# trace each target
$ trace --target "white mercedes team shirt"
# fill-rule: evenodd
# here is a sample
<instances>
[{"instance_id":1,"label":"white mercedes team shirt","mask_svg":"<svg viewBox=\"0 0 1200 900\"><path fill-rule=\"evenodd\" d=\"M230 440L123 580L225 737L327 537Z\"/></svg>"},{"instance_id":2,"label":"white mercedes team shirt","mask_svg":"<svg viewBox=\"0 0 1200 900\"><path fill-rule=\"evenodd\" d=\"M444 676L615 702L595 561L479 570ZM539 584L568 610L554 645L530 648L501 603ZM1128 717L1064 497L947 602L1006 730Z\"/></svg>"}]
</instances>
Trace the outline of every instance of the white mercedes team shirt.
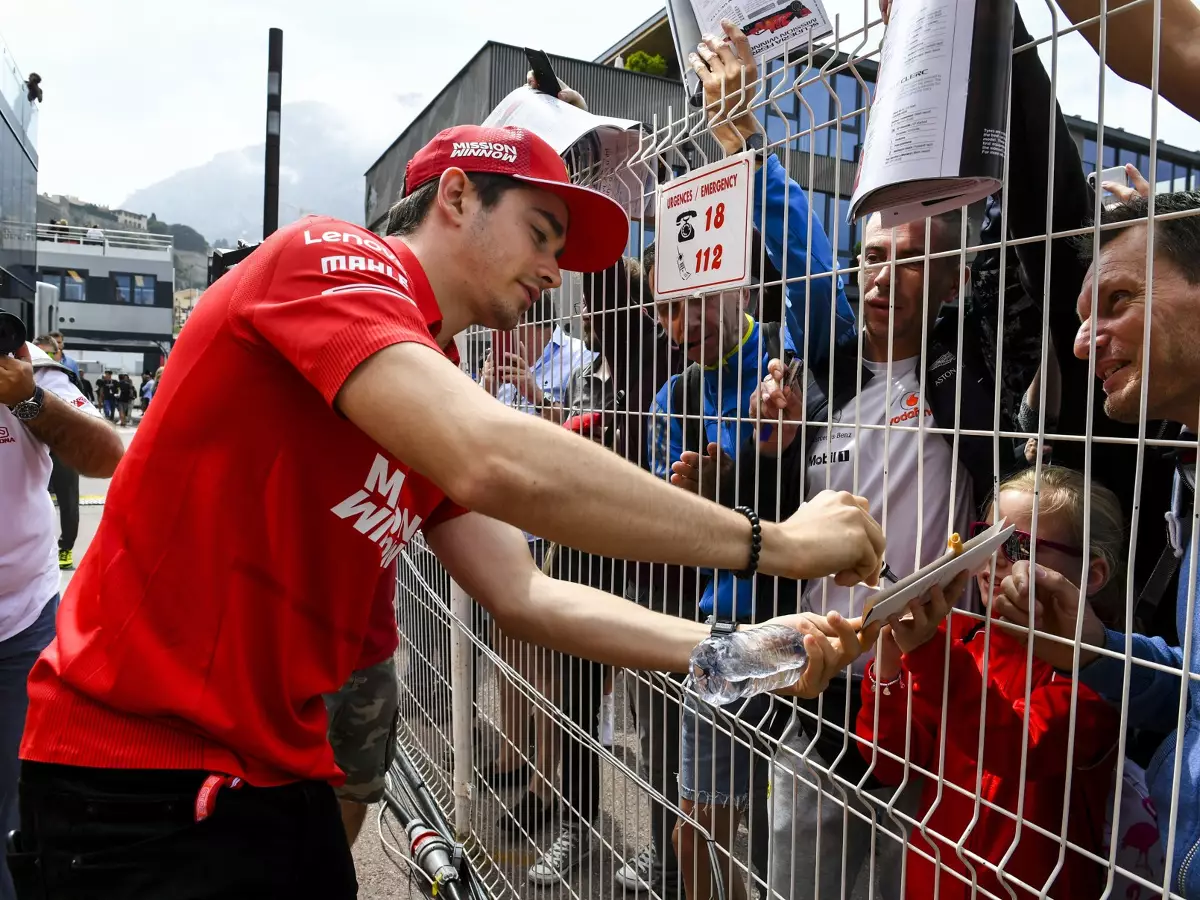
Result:
<instances>
[{"instance_id":1,"label":"white mercedes team shirt","mask_svg":"<svg viewBox=\"0 0 1200 900\"><path fill-rule=\"evenodd\" d=\"M827 488L852 492L869 500L871 515L882 525L887 541L885 560L896 575L902 578L944 554L950 533L957 531L965 538L971 519L972 484L968 472L958 464L954 494L949 490L954 459L950 444L942 434L917 431L922 418L926 429L935 425L930 407L919 402L919 358L892 362L890 379L887 363L862 362L874 375L860 392L861 408L854 399L836 412L832 429L821 426L807 459L806 501ZM803 608L826 614L833 609L847 616L860 616L871 589L838 587L831 578L810 581L806 586ZM889 426L888 430L859 427L855 420L857 408L861 425ZM923 459L923 467L918 478L918 462ZM885 513L885 476L887 485Z\"/></svg>"},{"instance_id":2,"label":"white mercedes team shirt","mask_svg":"<svg viewBox=\"0 0 1200 900\"><path fill-rule=\"evenodd\" d=\"M44 607L59 591L60 574L57 561L58 521L48 488L52 465L48 447L34 436L4 405L0 404L0 507L4 523L0 527L0 640L5 640L21 632L36 620ZM99 417L99 413L76 388L64 371L52 368L35 369L35 382L46 391L89 414ZM32 360L45 360L49 358L40 348L27 343Z\"/></svg>"}]
</instances>

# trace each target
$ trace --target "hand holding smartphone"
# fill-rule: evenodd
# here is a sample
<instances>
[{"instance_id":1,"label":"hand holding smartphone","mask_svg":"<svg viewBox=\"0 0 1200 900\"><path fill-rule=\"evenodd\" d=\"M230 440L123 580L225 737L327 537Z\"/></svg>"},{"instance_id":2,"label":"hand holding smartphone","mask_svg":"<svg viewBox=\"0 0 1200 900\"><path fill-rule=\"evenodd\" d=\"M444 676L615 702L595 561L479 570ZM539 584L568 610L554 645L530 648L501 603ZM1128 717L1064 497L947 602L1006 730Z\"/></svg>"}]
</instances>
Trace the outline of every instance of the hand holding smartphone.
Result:
<instances>
[{"instance_id":1,"label":"hand holding smartphone","mask_svg":"<svg viewBox=\"0 0 1200 900\"><path fill-rule=\"evenodd\" d=\"M1104 182L1114 183L1125 187L1129 187L1128 173L1123 165L1104 169L1098 173L1094 172L1088 175L1089 183L1094 190L1099 190ZM1120 200L1115 194L1105 189L1102 196L1102 200Z\"/></svg>"},{"instance_id":2,"label":"hand holding smartphone","mask_svg":"<svg viewBox=\"0 0 1200 900\"><path fill-rule=\"evenodd\" d=\"M491 359L493 371L497 384L499 384L499 368L506 364L506 358L508 354L514 354L518 353L517 342L517 335L515 331L497 331L492 331L492 338Z\"/></svg>"},{"instance_id":3,"label":"hand holding smartphone","mask_svg":"<svg viewBox=\"0 0 1200 900\"><path fill-rule=\"evenodd\" d=\"M557 98L563 89L554 72L550 62L544 51L525 48L525 53L529 62L539 92L545 93Z\"/></svg>"}]
</instances>

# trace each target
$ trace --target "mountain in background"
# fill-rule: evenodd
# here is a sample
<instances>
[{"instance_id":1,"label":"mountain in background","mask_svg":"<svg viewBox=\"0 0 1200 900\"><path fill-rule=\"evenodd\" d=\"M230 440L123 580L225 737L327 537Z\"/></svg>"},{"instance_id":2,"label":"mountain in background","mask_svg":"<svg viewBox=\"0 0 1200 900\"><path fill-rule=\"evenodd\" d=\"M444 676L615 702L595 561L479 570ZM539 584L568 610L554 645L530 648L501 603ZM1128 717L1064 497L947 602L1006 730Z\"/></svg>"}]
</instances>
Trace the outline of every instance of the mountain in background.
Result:
<instances>
[{"instance_id":1,"label":"mountain in background","mask_svg":"<svg viewBox=\"0 0 1200 900\"><path fill-rule=\"evenodd\" d=\"M342 114L333 106L309 101L283 104L281 118L280 225L311 213L327 214L359 224L363 220L364 172L378 154L354 142L355 130L348 127ZM145 214L155 214L160 221L185 223L213 244L221 241L233 244L238 238L253 242L261 238L264 143L220 153L203 165L180 171L127 197L121 208Z\"/></svg>"}]
</instances>

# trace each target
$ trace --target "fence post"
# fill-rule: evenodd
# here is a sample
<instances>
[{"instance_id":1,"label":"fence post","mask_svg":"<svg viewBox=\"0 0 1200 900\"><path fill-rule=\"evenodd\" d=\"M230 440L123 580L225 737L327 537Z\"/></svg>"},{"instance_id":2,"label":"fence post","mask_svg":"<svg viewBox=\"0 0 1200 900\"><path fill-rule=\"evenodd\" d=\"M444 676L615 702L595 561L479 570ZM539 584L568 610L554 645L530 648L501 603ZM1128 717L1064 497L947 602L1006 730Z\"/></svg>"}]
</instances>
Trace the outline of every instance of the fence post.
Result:
<instances>
[{"instance_id":1,"label":"fence post","mask_svg":"<svg viewBox=\"0 0 1200 900\"><path fill-rule=\"evenodd\" d=\"M471 796L473 761L473 725L472 708L474 693L471 673L473 654L472 639L473 601L457 583L450 579L450 604L453 633L450 648L450 675L452 722L454 819L456 838L463 841L470 831Z\"/></svg>"}]
</instances>

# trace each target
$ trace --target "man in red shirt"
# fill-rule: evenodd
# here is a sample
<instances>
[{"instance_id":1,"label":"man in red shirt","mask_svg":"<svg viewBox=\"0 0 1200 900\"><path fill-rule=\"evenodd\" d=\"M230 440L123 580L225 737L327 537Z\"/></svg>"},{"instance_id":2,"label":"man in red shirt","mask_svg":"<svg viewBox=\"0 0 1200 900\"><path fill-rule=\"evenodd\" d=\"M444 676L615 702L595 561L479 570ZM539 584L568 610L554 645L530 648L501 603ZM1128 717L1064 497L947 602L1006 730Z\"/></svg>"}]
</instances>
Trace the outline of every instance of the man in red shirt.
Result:
<instances>
[{"instance_id":1,"label":"man in red shirt","mask_svg":"<svg viewBox=\"0 0 1200 900\"><path fill-rule=\"evenodd\" d=\"M330 218L310 217L279 230L205 293L180 337L151 407L112 482L95 541L61 603L57 637L33 667L22 756L21 825L8 859L20 892L41 898L122 897L355 896L355 874L332 787L342 779L329 746L324 695L337 690L360 661L378 579L419 528L449 573L514 637L623 667L684 672L706 625L652 613L617 597L543 576L534 566L520 530L603 556L810 578L834 573L845 583L877 577L884 541L863 500L844 494L821 495L785 523L769 523L677 490L567 430L498 404L460 371L453 336L473 323L508 331L564 268L590 272L614 265L627 241L628 219L611 199L569 183L565 165L548 144L524 130L466 127L443 131L411 160L389 240ZM794 692L812 697L874 637L843 619L808 614L785 619L804 634L810 663Z\"/></svg>"}]
</instances>

